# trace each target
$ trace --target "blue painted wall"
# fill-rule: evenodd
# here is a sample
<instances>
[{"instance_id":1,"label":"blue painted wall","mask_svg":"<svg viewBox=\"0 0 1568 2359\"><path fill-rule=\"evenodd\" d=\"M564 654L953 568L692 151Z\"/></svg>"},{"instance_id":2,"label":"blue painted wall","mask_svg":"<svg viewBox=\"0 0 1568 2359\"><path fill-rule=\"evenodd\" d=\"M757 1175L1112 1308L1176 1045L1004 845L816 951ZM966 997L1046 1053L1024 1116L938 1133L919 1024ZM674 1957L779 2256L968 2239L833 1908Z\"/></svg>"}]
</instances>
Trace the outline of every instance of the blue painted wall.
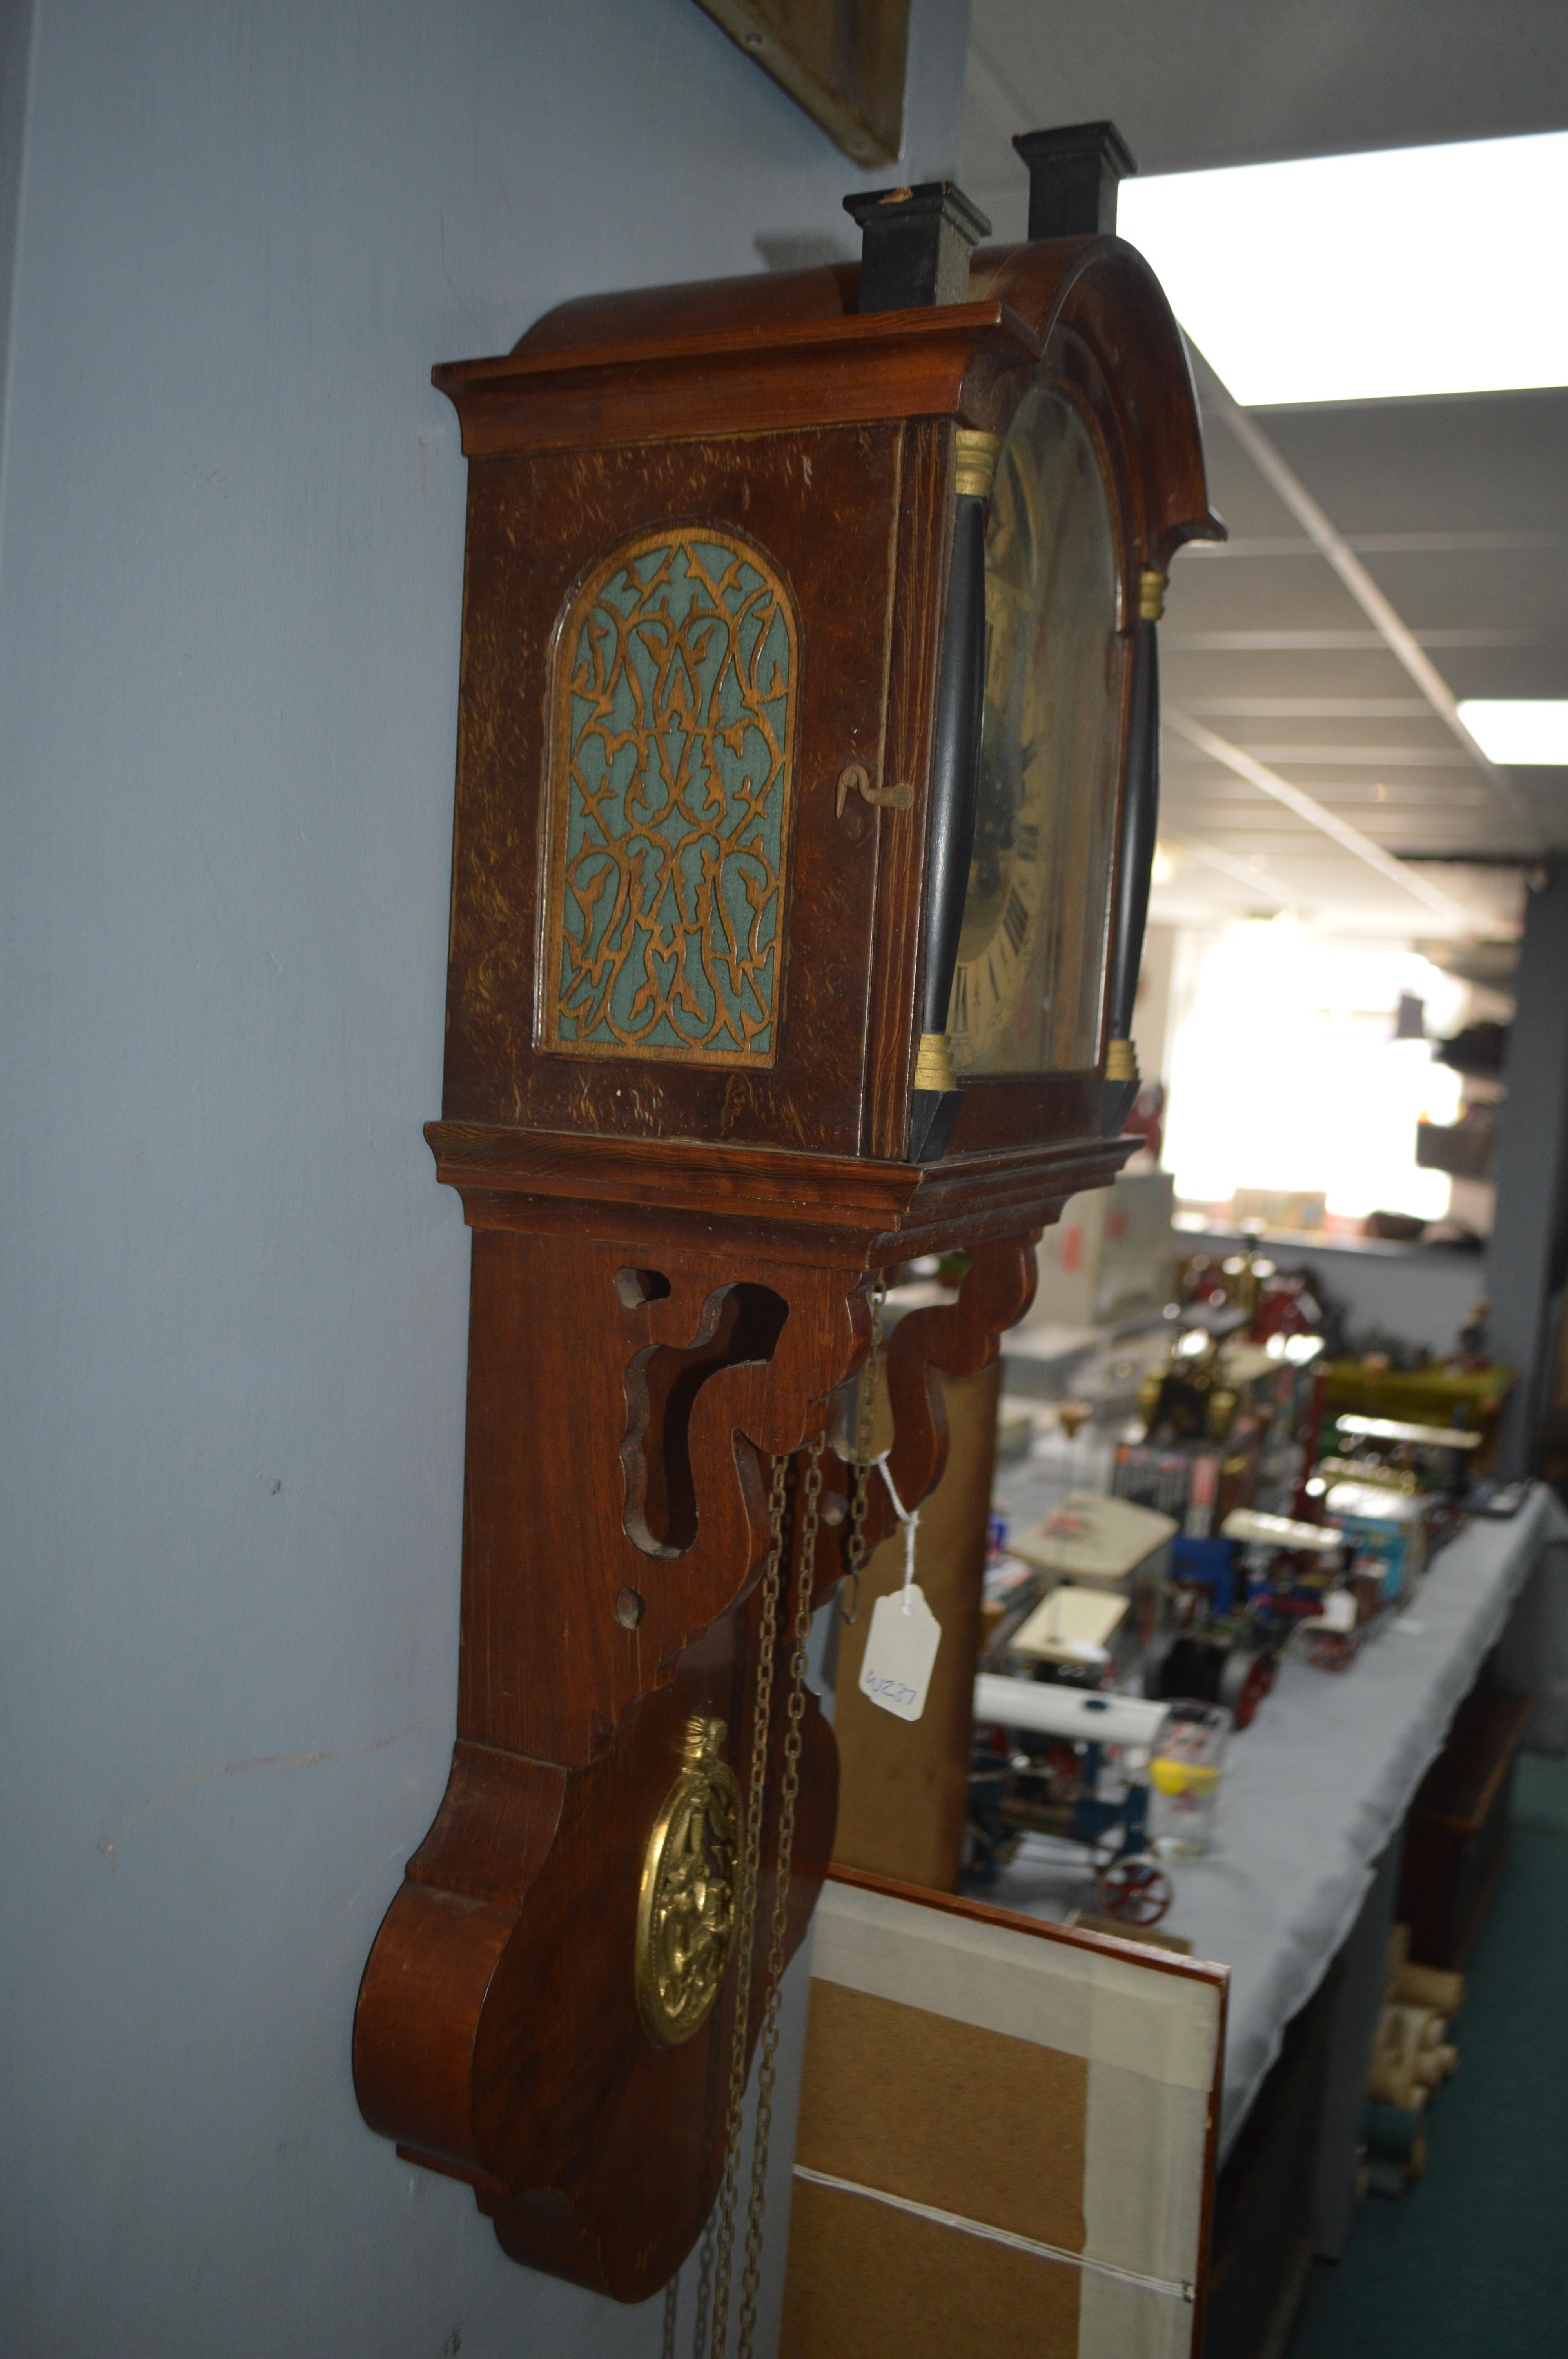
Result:
<instances>
[{"instance_id":1,"label":"blue painted wall","mask_svg":"<svg viewBox=\"0 0 1568 2359\"><path fill-rule=\"evenodd\" d=\"M505 2264L465 2189L405 2168L360 2125L348 2076L351 2006L368 1942L441 1792L454 1712L468 1244L456 1199L437 1188L419 1125L438 1110L464 479L453 417L427 383L433 360L503 349L553 300L594 288L752 268L782 242L849 236L838 200L860 176L687 0L36 0L0 8L0 132L26 124L0 163L0 268L17 190L0 495L0 1136L4 1534L0 1578L1 2312L6 2353L81 2359L420 2359L655 2352L658 2306L628 2313ZM957 146L967 6L916 0L906 171L950 169Z\"/></svg>"}]
</instances>

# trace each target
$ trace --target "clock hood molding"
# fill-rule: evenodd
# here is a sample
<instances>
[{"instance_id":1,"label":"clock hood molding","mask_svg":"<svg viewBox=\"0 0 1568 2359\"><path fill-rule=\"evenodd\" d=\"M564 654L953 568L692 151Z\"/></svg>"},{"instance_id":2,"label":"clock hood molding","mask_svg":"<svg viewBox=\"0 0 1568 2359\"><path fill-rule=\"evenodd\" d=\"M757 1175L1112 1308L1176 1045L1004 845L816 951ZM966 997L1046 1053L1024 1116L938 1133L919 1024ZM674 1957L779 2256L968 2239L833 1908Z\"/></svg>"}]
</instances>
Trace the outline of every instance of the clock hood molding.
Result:
<instances>
[{"instance_id":1,"label":"clock hood molding","mask_svg":"<svg viewBox=\"0 0 1568 2359\"><path fill-rule=\"evenodd\" d=\"M1137 250L1118 237L1091 236L979 247L972 256L968 301L916 311L858 313L860 266L849 264L577 298L542 316L506 356L445 363L431 374L460 412L464 454L474 457L757 431L945 416L987 432L1001 431L1048 348L1068 340L1087 348L1114 397L1120 440L1132 469L1141 563L1163 572L1184 541L1225 537L1207 502L1199 416L1185 343L1157 278Z\"/></svg>"}]
</instances>

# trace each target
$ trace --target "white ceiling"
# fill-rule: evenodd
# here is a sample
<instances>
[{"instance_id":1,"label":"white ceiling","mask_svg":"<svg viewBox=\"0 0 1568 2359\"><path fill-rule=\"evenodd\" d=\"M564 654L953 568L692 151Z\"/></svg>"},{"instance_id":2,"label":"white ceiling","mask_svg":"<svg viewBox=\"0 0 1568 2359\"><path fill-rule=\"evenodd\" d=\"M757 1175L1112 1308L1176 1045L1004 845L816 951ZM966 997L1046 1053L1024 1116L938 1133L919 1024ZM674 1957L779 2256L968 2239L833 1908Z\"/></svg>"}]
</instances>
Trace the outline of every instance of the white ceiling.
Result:
<instances>
[{"instance_id":1,"label":"white ceiling","mask_svg":"<svg viewBox=\"0 0 1568 2359\"><path fill-rule=\"evenodd\" d=\"M1176 561L1161 638L1167 723L1162 832L1174 871L1156 893L1156 916L1192 920L1284 907L1340 929L1426 937L1511 930L1520 900L1519 875L1486 864L1568 846L1568 769L1498 771L1466 743L1451 712L1455 698L1568 695L1568 390L1236 412L1197 355L1213 502L1232 533L1224 549L1189 549ZM1146 171L1568 127L1568 6L1531 0L1486 11L1456 0L1324 0L1313 7L1263 0L974 0L959 180L1006 237L1023 234L1027 180L1010 143L1018 129L1111 117ZM1545 232L1542 299L1563 299L1562 241ZM1498 236L1521 234L1498 187Z\"/></svg>"}]
</instances>

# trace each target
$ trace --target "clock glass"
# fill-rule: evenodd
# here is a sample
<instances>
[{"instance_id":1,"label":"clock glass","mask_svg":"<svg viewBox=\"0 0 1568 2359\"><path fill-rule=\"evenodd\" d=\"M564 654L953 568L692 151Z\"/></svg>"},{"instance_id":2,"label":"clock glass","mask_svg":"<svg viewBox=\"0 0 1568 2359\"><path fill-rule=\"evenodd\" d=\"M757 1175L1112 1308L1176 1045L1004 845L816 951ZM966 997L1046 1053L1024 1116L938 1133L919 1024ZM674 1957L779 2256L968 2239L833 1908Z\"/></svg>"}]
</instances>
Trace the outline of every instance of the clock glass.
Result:
<instances>
[{"instance_id":1,"label":"clock glass","mask_svg":"<svg viewBox=\"0 0 1568 2359\"><path fill-rule=\"evenodd\" d=\"M999 460L986 543L987 674L975 838L948 1023L955 1064L960 1074L1019 1074L1087 1068L1098 1062L1111 875L1123 647L1118 630L1119 551L1098 451L1083 416L1061 393L1040 384L1020 404Z\"/></svg>"}]
</instances>

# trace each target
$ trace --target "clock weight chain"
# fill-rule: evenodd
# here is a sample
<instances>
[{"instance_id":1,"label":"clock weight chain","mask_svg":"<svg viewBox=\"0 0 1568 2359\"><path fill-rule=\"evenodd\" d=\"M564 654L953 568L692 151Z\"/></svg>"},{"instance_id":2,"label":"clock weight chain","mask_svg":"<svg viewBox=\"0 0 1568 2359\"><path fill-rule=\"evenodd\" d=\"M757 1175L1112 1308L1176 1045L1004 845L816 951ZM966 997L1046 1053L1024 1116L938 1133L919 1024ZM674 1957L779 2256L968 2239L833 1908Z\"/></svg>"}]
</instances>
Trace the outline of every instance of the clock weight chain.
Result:
<instances>
[{"instance_id":1,"label":"clock weight chain","mask_svg":"<svg viewBox=\"0 0 1568 2359\"><path fill-rule=\"evenodd\" d=\"M728 2320L737 2192L738 2146L746 2076L746 2050L758 1878L766 1791L767 1741L772 1710L775 1638L784 1550L788 1460L782 1456L773 1459L770 1494L770 1549L762 1586L758 1658L745 1823L736 1898L735 2004L724 2167L718 2208L713 2292L714 2347L721 2359Z\"/></svg>"},{"instance_id":2,"label":"clock weight chain","mask_svg":"<svg viewBox=\"0 0 1568 2359\"><path fill-rule=\"evenodd\" d=\"M806 1661L820 1516L824 1435L811 1443L805 1484L791 1638L775 1865L775 1892L770 1924L762 2021L759 2043L758 2094L737 2349L738 2359L751 2359L755 2330L768 2160L796 1807L800 1778ZM767 1796L767 1767L784 1558L788 1458L773 1461L770 1495L770 1549L762 1587L758 1662L744 1835L737 1887L735 2003L725 2156L713 2251L711 2354L723 2359L728 2331L756 1910ZM676 2319L673 2289L665 2294L665 2359L673 2359ZM701 2335L703 2303L699 2300L698 2332Z\"/></svg>"},{"instance_id":3,"label":"clock weight chain","mask_svg":"<svg viewBox=\"0 0 1568 2359\"><path fill-rule=\"evenodd\" d=\"M697 2359L721 2358L728 2321L748 2010L739 1995L750 1987L779 1595L782 1579L786 1459L773 1462L770 1506L770 1554L764 1576L747 1819L737 1897L737 2009L724 2174L720 2200L701 2246L694 2350ZM760 2054L758 2110L745 2254L739 2349L744 2359L753 2338L777 2038L777 2019L799 1768L806 1660L820 1513L822 1436L813 1442L806 1480L791 1665L776 1886ZM850 1528L845 1549L845 1582L851 1599L842 1609L845 1622L854 1622L867 1550L866 1530L886 1281L879 1275L871 1289L871 1341L857 1405ZM675 2359L674 2280L665 2294L665 2359ZM707 2331L709 2298L714 2305L711 2347Z\"/></svg>"},{"instance_id":4,"label":"clock weight chain","mask_svg":"<svg viewBox=\"0 0 1568 2359\"><path fill-rule=\"evenodd\" d=\"M774 1891L766 1972L766 1992L759 2047L758 2092L737 2359L751 2359L756 2320L769 2144L776 2071L782 1982L785 1966L789 1886L800 1776L806 1663L811 1625L825 1436L817 1434L811 1445L805 1484L805 1509L801 1527L781 1784Z\"/></svg>"}]
</instances>

